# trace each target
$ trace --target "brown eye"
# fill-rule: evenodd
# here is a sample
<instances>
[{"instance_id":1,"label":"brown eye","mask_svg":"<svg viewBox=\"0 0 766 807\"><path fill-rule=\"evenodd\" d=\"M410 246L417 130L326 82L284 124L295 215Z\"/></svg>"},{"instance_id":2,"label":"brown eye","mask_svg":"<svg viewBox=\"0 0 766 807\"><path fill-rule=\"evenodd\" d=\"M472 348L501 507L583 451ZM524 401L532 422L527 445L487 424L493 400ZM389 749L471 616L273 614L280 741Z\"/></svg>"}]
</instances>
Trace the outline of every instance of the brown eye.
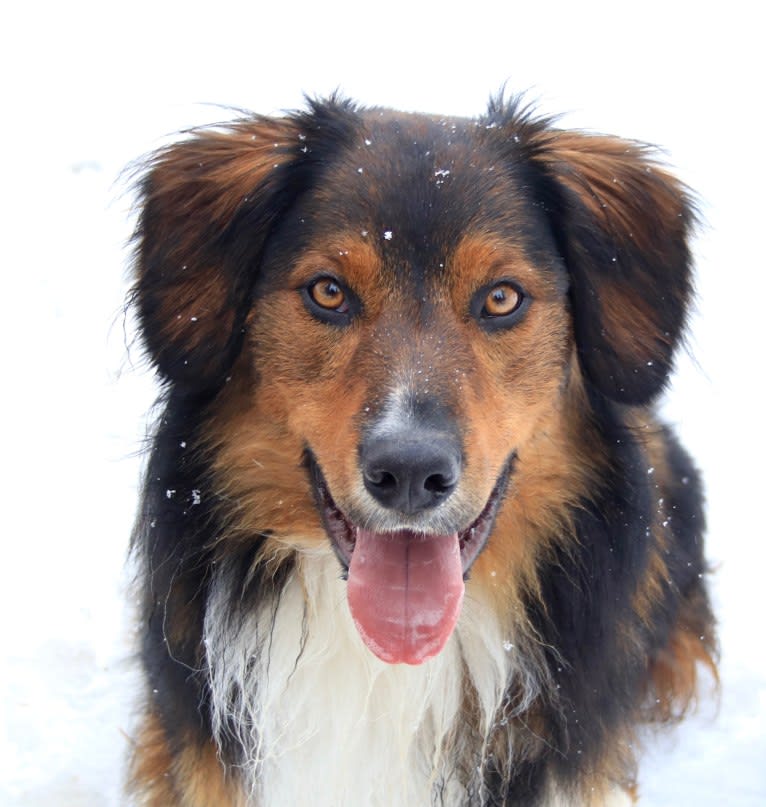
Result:
<instances>
[{"instance_id":1,"label":"brown eye","mask_svg":"<svg viewBox=\"0 0 766 807\"><path fill-rule=\"evenodd\" d=\"M488 332L497 332L506 330L512 327L522 319L532 303L531 297L514 281L504 279L485 286L476 291L471 301L469 311L483 329Z\"/></svg>"},{"instance_id":2,"label":"brown eye","mask_svg":"<svg viewBox=\"0 0 766 807\"><path fill-rule=\"evenodd\" d=\"M347 302L346 295L338 283L331 278L327 277L319 279L312 283L308 289L308 293L312 301L317 305L323 309L340 313L344 312L347 308Z\"/></svg>"},{"instance_id":3,"label":"brown eye","mask_svg":"<svg viewBox=\"0 0 766 807\"><path fill-rule=\"evenodd\" d=\"M314 318L331 325L343 327L350 324L362 310L361 302L354 292L340 281L329 275L319 275L301 288L300 292L307 310Z\"/></svg>"},{"instance_id":4,"label":"brown eye","mask_svg":"<svg viewBox=\"0 0 766 807\"><path fill-rule=\"evenodd\" d=\"M491 288L484 301L483 311L483 315L489 317L501 317L506 316L514 312L520 305L522 301L522 294L510 284L506 282L502 282Z\"/></svg>"}]
</instances>

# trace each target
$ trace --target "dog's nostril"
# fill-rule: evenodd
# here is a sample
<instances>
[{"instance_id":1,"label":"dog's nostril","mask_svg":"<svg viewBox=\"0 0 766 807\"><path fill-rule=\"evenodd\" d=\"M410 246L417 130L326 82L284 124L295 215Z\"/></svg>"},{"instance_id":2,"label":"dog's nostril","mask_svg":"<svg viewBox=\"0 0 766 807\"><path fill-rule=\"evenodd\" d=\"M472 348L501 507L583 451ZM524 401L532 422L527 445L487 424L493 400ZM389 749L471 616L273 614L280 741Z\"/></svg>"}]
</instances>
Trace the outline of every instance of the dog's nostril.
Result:
<instances>
[{"instance_id":1,"label":"dog's nostril","mask_svg":"<svg viewBox=\"0 0 766 807\"><path fill-rule=\"evenodd\" d=\"M390 472L383 470L374 469L365 473L365 478L369 483L382 490L392 490L396 488L398 484L396 477Z\"/></svg>"},{"instance_id":2,"label":"dog's nostril","mask_svg":"<svg viewBox=\"0 0 766 807\"><path fill-rule=\"evenodd\" d=\"M423 485L426 490L436 496L443 496L451 491L455 486L455 481L450 477L440 474L433 474L425 479Z\"/></svg>"}]
</instances>

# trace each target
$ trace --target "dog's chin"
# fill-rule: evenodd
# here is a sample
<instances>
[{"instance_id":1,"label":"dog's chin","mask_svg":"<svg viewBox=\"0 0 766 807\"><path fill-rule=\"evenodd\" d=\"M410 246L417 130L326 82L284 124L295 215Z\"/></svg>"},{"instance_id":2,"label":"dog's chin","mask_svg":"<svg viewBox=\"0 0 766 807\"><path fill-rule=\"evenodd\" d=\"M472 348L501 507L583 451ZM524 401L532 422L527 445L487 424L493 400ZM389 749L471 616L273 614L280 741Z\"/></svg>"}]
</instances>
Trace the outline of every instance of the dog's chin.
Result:
<instances>
[{"instance_id":1,"label":"dog's chin","mask_svg":"<svg viewBox=\"0 0 766 807\"><path fill-rule=\"evenodd\" d=\"M381 539L405 531L411 532L413 537L451 533L457 533L463 575L466 579L472 566L488 542L500 506L506 494L514 458L512 455L502 469L488 498L478 515L466 526L461 525L445 528L443 521L432 528L427 520L400 528L394 528L381 524L377 531L375 523L367 519L363 529L367 532L376 532ZM311 452L307 452L307 461L314 488L315 497L323 525L344 573L348 573L362 526L354 522L335 502L318 462Z\"/></svg>"}]
</instances>

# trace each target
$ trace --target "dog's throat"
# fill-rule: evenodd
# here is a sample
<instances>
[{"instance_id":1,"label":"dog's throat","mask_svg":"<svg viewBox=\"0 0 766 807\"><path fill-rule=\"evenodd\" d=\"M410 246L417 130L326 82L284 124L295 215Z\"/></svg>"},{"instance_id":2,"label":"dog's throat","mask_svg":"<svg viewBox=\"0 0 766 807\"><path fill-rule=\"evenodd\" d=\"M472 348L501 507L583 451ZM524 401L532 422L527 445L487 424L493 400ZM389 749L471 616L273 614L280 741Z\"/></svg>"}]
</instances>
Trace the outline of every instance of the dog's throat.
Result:
<instances>
[{"instance_id":1,"label":"dog's throat","mask_svg":"<svg viewBox=\"0 0 766 807\"><path fill-rule=\"evenodd\" d=\"M464 594L463 567L458 533L443 535L425 535L407 530L379 534L357 527L355 547L348 571L348 601L353 619L364 642L373 653L388 663L419 664L441 652L452 633L458 618Z\"/></svg>"}]
</instances>

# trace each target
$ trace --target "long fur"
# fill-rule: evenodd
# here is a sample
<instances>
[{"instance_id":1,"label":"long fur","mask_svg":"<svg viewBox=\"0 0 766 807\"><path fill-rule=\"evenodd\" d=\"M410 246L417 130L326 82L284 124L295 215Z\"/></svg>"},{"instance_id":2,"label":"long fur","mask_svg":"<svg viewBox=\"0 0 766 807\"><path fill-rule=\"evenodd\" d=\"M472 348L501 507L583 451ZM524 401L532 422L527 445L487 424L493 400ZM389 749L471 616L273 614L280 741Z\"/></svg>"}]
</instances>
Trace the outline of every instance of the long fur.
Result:
<instances>
[{"instance_id":1,"label":"long fur","mask_svg":"<svg viewBox=\"0 0 766 807\"><path fill-rule=\"evenodd\" d=\"M705 586L703 499L699 474L655 409L684 330L692 284L688 243L695 216L690 194L640 143L561 130L512 101L497 99L479 121L451 120L362 108L333 97L283 118L252 117L198 133L153 155L141 180L134 295L144 341L164 385L163 406L149 458L133 545L141 567L145 697L129 785L136 802L154 807L279 807L286 804L601 807L629 804L636 798L636 749L641 724L679 719L696 697L698 665L715 670L715 631ZM441 652L418 666L384 663L366 645L349 610L345 537L363 528L385 542L387 534L487 536L465 569L465 598L456 627ZM413 513L384 503L362 468L369 442L459 445L459 480L442 502ZM517 289L525 304L516 318L488 316L485 302L496 289ZM312 284L329 274L349 304L329 312L312 301Z\"/></svg>"},{"instance_id":2,"label":"long fur","mask_svg":"<svg viewBox=\"0 0 766 807\"><path fill-rule=\"evenodd\" d=\"M259 796L264 790L273 804L317 804L422 805L437 802L466 803L477 799L482 787L482 773L488 761L492 723L501 706L509 680L517 678L525 700L513 706L521 714L537 695L536 671L525 668L523 645L493 620L483 620L481 604L467 602L461 625L443 654L419 667L387 665L366 652L351 619L335 557L326 551L304 554L275 601L264 603L257 611L241 613L227 585L227 570L221 569L214 581L205 626L205 644L212 690L213 730L222 746L232 737L244 750L244 773L250 790ZM477 709L476 724L466 737L463 714L466 682L471 686ZM326 764L328 747L337 764ZM356 774L338 776L339 768Z\"/></svg>"}]
</instances>

